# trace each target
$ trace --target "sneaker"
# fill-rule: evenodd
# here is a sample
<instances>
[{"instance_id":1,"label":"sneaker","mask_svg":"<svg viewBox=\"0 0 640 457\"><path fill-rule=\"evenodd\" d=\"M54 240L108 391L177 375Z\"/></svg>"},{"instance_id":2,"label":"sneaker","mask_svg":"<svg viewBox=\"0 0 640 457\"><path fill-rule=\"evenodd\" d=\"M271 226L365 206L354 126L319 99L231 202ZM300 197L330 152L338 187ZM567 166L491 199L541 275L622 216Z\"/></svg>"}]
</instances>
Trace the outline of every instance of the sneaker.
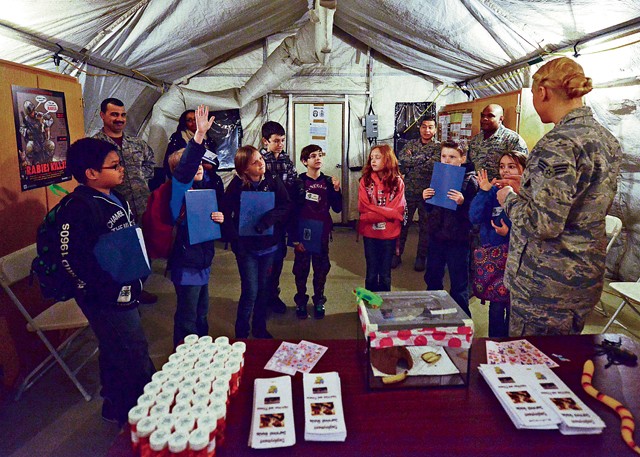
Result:
<instances>
[{"instance_id":1,"label":"sneaker","mask_svg":"<svg viewBox=\"0 0 640 457\"><path fill-rule=\"evenodd\" d=\"M273 336L265 329L255 330L255 328L252 332L253 337L259 339L273 339Z\"/></svg>"},{"instance_id":2,"label":"sneaker","mask_svg":"<svg viewBox=\"0 0 640 457\"><path fill-rule=\"evenodd\" d=\"M103 420L110 423L119 424L120 426L120 422L117 416L116 409L112 401L108 397L103 399L102 411L101 415Z\"/></svg>"},{"instance_id":3,"label":"sneaker","mask_svg":"<svg viewBox=\"0 0 640 457\"><path fill-rule=\"evenodd\" d=\"M307 308L307 304L303 304L305 305L297 305L296 308L296 314L297 318L302 320L307 319L309 315L308 312Z\"/></svg>"},{"instance_id":4,"label":"sneaker","mask_svg":"<svg viewBox=\"0 0 640 457\"><path fill-rule=\"evenodd\" d=\"M325 315L325 310L324 301L314 304L314 315L315 319L323 319Z\"/></svg>"},{"instance_id":5,"label":"sneaker","mask_svg":"<svg viewBox=\"0 0 640 457\"><path fill-rule=\"evenodd\" d=\"M140 294L138 299L141 304L150 305L154 304L158 302L158 296L149 292L142 290Z\"/></svg>"},{"instance_id":6,"label":"sneaker","mask_svg":"<svg viewBox=\"0 0 640 457\"><path fill-rule=\"evenodd\" d=\"M402 263L401 256L397 255L394 255L391 262L391 268L394 269L396 268Z\"/></svg>"},{"instance_id":7,"label":"sneaker","mask_svg":"<svg viewBox=\"0 0 640 457\"><path fill-rule=\"evenodd\" d=\"M270 309L274 312L278 314L282 314L286 313L287 307L285 303L277 296L271 300L271 301L269 305Z\"/></svg>"},{"instance_id":8,"label":"sneaker","mask_svg":"<svg viewBox=\"0 0 640 457\"><path fill-rule=\"evenodd\" d=\"M417 257L414 264L414 270L418 272L421 272L425 270L426 260L424 257Z\"/></svg>"}]
</instances>

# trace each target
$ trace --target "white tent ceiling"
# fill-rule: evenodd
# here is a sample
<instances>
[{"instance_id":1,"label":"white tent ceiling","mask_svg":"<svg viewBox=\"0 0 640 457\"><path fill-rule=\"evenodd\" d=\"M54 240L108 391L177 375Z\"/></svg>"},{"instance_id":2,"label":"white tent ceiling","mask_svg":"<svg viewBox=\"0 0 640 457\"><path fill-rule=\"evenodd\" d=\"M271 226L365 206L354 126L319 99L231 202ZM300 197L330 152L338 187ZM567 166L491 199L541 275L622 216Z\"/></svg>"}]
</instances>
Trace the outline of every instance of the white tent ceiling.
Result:
<instances>
[{"instance_id":1,"label":"white tent ceiling","mask_svg":"<svg viewBox=\"0 0 640 457\"><path fill-rule=\"evenodd\" d=\"M383 94L397 101L433 100L442 94L439 104L466 100L459 90L456 95L446 95L455 83L474 98L526 87L537 61L562 51L580 55L579 61L599 87L617 87L615 103L594 96L594 106L601 119L609 117L608 127L624 140L626 163L623 167L623 184L618 205L626 226L640 242L640 164L640 133L622 127L640 122L640 0L338 0L333 21L333 48L325 65L314 63L299 65L294 56L288 64L295 76L285 78L279 87L266 86L247 92L255 100L248 104L239 94L255 74L262 72L264 63L286 36L296 34L309 20L313 0L217 0L213 2L186 0L15 0L0 10L0 58L77 76L83 85L85 104L85 128L89 134L101 126L97 109L102 98L116 96L126 101L133 132L139 131L152 142L155 128L164 139L173 129L193 90L202 91L205 102L220 101L218 109L242 102L243 125L252 143L266 110L259 98L274 89L349 90L365 94L374 101ZM640 253L639 242L627 243L627 251L635 249L627 279L636 279ZM381 110L380 128L383 136L390 136L391 116L385 118L390 110ZM393 72L404 72L413 78L410 84L391 82ZM376 63L376 79L371 79L367 56L370 50ZM365 107L364 96L350 100L362 115ZM283 105L266 108L267 115L280 116ZM163 105L167 118L157 117ZM177 94L177 98L166 100L169 94Z\"/></svg>"}]
</instances>

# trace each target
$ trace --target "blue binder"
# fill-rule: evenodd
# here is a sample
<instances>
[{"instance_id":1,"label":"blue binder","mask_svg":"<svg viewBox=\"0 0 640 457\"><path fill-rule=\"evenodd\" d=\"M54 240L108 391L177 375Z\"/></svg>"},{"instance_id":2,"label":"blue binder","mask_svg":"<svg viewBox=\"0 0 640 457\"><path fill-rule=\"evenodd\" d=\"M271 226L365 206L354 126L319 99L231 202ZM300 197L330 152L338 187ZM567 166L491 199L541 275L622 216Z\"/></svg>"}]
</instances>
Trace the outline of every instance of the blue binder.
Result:
<instances>
[{"instance_id":1,"label":"blue binder","mask_svg":"<svg viewBox=\"0 0 640 457\"><path fill-rule=\"evenodd\" d=\"M275 192L265 192L245 191L240 194L239 236L262 236L273 235L274 227L270 226L261 233L255 232L255 227L263 216L269 211L275 208Z\"/></svg>"},{"instance_id":2,"label":"blue binder","mask_svg":"<svg viewBox=\"0 0 640 457\"><path fill-rule=\"evenodd\" d=\"M127 228L101 235L98 240L94 248L94 254L101 268L110 274L115 281L120 284L125 284L150 275L151 272L144 245L142 232L137 226L132 226Z\"/></svg>"},{"instance_id":3,"label":"blue binder","mask_svg":"<svg viewBox=\"0 0 640 457\"><path fill-rule=\"evenodd\" d=\"M189 241L191 245L221 238L221 231L220 224L211 220L211 213L218 211L216 191L212 189L193 189L186 192L185 198L187 223L188 227Z\"/></svg>"},{"instance_id":4,"label":"blue binder","mask_svg":"<svg viewBox=\"0 0 640 457\"><path fill-rule=\"evenodd\" d=\"M323 227L324 225L322 221L302 218L298 222L298 232L299 240L304 246L307 251L313 254L319 254L321 251Z\"/></svg>"},{"instance_id":5,"label":"blue binder","mask_svg":"<svg viewBox=\"0 0 640 457\"><path fill-rule=\"evenodd\" d=\"M465 173L465 167L446 164L439 162L435 162L431 183L429 187L435 189L435 195L429 199L425 199L425 203L446 208L452 210L457 210L458 205L452 200L447 197L447 194L450 189L461 191Z\"/></svg>"}]
</instances>

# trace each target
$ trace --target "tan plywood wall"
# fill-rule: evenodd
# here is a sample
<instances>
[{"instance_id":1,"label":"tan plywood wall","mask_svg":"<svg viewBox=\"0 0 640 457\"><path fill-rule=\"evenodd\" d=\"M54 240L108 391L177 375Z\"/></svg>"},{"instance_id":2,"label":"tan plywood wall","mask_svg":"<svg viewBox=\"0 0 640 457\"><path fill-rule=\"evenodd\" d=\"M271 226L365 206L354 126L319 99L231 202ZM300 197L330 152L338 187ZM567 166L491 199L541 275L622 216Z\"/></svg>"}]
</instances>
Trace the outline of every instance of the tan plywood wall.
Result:
<instances>
[{"instance_id":1,"label":"tan plywood wall","mask_svg":"<svg viewBox=\"0 0 640 457\"><path fill-rule=\"evenodd\" d=\"M71 143L84 136L84 128L81 86L75 78L5 61L0 60L0 106L4 107L4 113L0 120L0 173L0 225L3 229L0 256L7 254L34 242L37 228L46 212L60 200L45 187L22 192L20 185L15 127L13 117L11 85L40 88L64 92ZM67 181L61 185L70 190L76 186L75 181Z\"/></svg>"}]
</instances>

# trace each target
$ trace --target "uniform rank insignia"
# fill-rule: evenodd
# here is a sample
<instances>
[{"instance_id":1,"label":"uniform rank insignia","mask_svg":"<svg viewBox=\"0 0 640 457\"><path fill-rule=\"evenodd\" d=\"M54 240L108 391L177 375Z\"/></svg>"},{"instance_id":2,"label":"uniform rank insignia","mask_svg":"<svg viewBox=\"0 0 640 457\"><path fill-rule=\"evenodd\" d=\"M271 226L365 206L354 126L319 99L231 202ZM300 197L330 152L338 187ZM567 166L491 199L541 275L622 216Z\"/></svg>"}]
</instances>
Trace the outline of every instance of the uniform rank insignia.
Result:
<instances>
[{"instance_id":1,"label":"uniform rank insignia","mask_svg":"<svg viewBox=\"0 0 640 457\"><path fill-rule=\"evenodd\" d=\"M548 179L553 178L564 173L568 170L569 166L568 164L563 164L551 165L547 163L544 159L540 159L538 163L538 167L542 173L544 177Z\"/></svg>"}]
</instances>

